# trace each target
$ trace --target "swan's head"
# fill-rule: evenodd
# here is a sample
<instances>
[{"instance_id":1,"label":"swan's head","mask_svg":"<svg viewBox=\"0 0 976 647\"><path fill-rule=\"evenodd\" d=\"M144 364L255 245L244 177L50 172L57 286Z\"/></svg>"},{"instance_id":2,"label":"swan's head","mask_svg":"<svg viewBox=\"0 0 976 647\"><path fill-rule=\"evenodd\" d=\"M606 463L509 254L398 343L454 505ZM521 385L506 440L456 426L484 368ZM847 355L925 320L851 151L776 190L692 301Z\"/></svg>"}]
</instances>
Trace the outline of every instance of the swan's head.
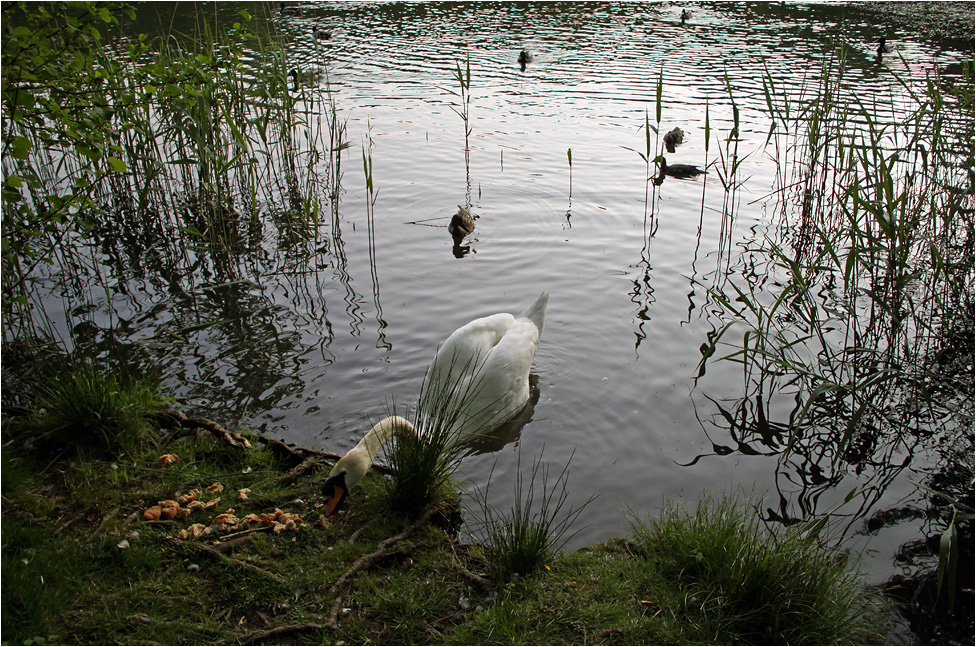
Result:
<instances>
[{"instance_id":1,"label":"swan's head","mask_svg":"<svg viewBox=\"0 0 976 647\"><path fill-rule=\"evenodd\" d=\"M416 434L413 424L398 416L391 416L376 424L358 444L335 463L328 477L323 485L322 492L326 500L324 515L330 516L336 513L341 507L350 490L357 485L371 468L373 460L380 449L395 432Z\"/></svg>"},{"instance_id":2,"label":"swan's head","mask_svg":"<svg viewBox=\"0 0 976 647\"><path fill-rule=\"evenodd\" d=\"M336 462L322 488L322 492L326 500L324 515L330 516L338 512L346 498L350 489L360 482L371 466L371 460L367 452L358 447L356 447Z\"/></svg>"}]
</instances>

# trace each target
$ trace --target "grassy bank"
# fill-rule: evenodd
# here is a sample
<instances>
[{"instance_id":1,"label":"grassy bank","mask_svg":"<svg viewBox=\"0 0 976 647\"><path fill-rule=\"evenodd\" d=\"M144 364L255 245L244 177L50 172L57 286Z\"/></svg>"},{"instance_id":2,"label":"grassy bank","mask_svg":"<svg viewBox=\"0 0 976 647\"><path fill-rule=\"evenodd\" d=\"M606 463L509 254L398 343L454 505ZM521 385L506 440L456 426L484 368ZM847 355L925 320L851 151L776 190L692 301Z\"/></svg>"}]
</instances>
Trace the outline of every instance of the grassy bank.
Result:
<instances>
[{"instance_id":1,"label":"grassy bank","mask_svg":"<svg viewBox=\"0 0 976 647\"><path fill-rule=\"evenodd\" d=\"M45 391L44 409L15 419L5 418L3 426L3 642L11 644L301 643L468 644L860 643L871 640L877 605L842 558L795 532L772 537L759 526L755 512L730 500L705 501L694 514L667 507L658 517L635 519L633 535L568 554L557 554L529 575L501 577L492 562L490 547L460 543L457 533L463 517L456 497L442 497L423 513L408 516L390 507L389 477L375 468L355 491L340 516L323 518L320 489L332 457L225 430L211 421L159 413L159 398L145 397L145 385L106 380L116 395L90 399L69 379L66 388L77 407L96 401L98 413L81 425L59 418L56 388ZM123 429L129 442L113 451L102 443ZM132 416L148 413L142 435L132 435Z\"/></svg>"}]
</instances>

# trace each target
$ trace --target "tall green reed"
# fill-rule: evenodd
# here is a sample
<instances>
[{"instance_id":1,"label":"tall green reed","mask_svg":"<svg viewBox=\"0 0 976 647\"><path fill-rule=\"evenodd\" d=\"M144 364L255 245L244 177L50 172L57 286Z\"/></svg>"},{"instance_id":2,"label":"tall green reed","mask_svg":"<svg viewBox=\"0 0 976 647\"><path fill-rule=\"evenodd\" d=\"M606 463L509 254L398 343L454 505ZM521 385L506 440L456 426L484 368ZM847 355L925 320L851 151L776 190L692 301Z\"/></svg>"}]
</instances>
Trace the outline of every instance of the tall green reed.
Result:
<instances>
[{"instance_id":1,"label":"tall green reed","mask_svg":"<svg viewBox=\"0 0 976 647\"><path fill-rule=\"evenodd\" d=\"M145 36L110 45L104 35L118 28L120 16L133 11L122 4L33 4L4 24L12 38L4 38L4 97L18 106L4 130L4 172L3 318L8 333L28 335L44 327L47 314L31 298L37 269L47 263L68 267L77 279L80 270L97 277L100 263L89 240L118 248L107 253L116 275L132 274L128 264L157 266L165 274L183 274L200 255L216 259L231 250L259 248L267 238L265 229L276 229L288 250L317 237L321 195L315 157L300 139L315 136L298 97L289 92L282 44L258 39L250 30L247 11L227 32L217 33L204 23L193 38L172 34L153 42ZM247 51L259 51L267 64L252 69ZM224 260L226 280L241 278L229 260ZM59 57L44 57L54 47L59 47ZM74 72L63 74L65 64Z\"/></svg>"},{"instance_id":2,"label":"tall green reed","mask_svg":"<svg viewBox=\"0 0 976 647\"><path fill-rule=\"evenodd\" d=\"M945 431L958 436L967 426L961 419L972 415L971 386L973 311L973 198L966 168L972 168L973 153L948 131L972 139L972 86L955 89L950 108L945 85L933 77L921 92L904 86L895 97L874 97L870 104L840 91L844 82L844 52L826 58L816 85L788 96L767 73L764 88L771 125L768 140L779 161L773 200L775 230L752 248L753 262L765 262L766 280L730 281L710 295L732 318L703 344L700 376L709 363L720 359L741 363L746 394L739 409L744 419L727 415L741 445L762 444L780 453L781 460L817 465L818 482L828 488L851 469L859 472L865 465L883 465L867 496L874 501L905 462L900 459L922 438ZM769 401L786 396L795 400L787 422L778 426L769 419ZM726 343L732 334L741 334L741 341Z\"/></svg>"}]
</instances>

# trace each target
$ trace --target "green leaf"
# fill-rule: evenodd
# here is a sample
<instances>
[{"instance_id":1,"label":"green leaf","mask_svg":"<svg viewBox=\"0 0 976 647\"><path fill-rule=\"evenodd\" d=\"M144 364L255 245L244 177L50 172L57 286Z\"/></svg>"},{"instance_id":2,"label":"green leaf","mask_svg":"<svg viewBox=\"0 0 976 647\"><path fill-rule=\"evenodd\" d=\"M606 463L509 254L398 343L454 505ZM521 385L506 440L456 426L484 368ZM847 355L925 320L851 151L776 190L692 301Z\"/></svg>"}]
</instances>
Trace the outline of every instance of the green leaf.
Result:
<instances>
[{"instance_id":1,"label":"green leaf","mask_svg":"<svg viewBox=\"0 0 976 647\"><path fill-rule=\"evenodd\" d=\"M656 122L660 124L662 115L662 101L663 79L663 64L659 71L659 76L656 91Z\"/></svg>"},{"instance_id":2,"label":"green leaf","mask_svg":"<svg viewBox=\"0 0 976 647\"><path fill-rule=\"evenodd\" d=\"M127 171L127 165L121 160L117 158L109 156L107 157L107 161L112 168L113 171L123 173Z\"/></svg>"},{"instance_id":3,"label":"green leaf","mask_svg":"<svg viewBox=\"0 0 976 647\"><path fill-rule=\"evenodd\" d=\"M16 136L10 141L11 147L11 155L16 159L27 160L32 149L33 145L31 141L25 137L21 136Z\"/></svg>"}]
</instances>

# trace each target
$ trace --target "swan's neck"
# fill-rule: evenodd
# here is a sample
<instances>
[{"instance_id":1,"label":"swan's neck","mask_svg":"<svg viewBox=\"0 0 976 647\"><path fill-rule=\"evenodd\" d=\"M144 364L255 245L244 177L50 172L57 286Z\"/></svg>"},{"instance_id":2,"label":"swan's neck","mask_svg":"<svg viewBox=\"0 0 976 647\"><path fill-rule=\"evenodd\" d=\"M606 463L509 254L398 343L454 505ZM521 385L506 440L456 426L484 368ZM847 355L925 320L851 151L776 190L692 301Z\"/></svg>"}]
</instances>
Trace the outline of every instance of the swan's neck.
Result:
<instances>
[{"instance_id":1,"label":"swan's neck","mask_svg":"<svg viewBox=\"0 0 976 647\"><path fill-rule=\"evenodd\" d=\"M416 433L413 425L407 420L399 416L390 416L376 424L357 445L352 451L361 450L365 455L369 463L373 462L379 451L396 432Z\"/></svg>"}]
</instances>

